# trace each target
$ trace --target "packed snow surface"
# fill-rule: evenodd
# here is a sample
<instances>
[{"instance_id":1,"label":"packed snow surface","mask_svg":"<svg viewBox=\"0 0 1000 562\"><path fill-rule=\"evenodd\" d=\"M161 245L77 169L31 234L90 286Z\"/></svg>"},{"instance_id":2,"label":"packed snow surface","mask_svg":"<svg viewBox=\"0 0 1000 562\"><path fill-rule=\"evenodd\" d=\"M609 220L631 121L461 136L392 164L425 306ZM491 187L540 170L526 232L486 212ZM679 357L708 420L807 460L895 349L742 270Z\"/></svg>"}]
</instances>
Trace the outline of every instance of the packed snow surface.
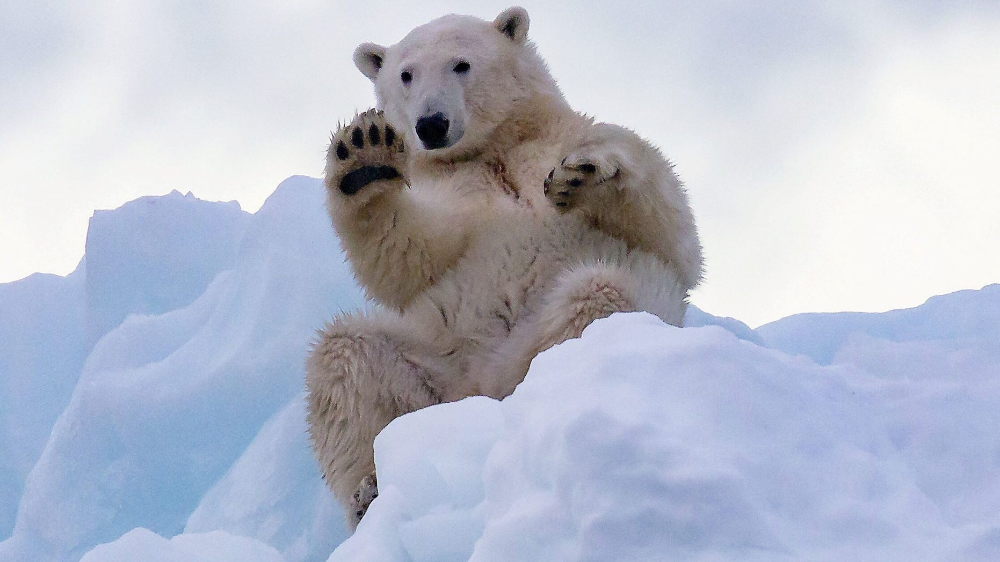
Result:
<instances>
[{"instance_id":1,"label":"packed snow surface","mask_svg":"<svg viewBox=\"0 0 1000 562\"><path fill-rule=\"evenodd\" d=\"M0 561L184 561L659 560L1000 560L1000 284L932 298L921 307L879 314L802 314L752 330L737 320L690 310L683 330L644 314L615 315L538 357L515 394L502 401L478 397L421 410L392 422L375 442L380 492L354 536L347 538L341 511L321 480L307 443L303 399L303 360L314 331L339 310L365 306L328 225L320 181L299 177L286 180L252 217L232 204L207 203L178 193L137 201L94 217L82 266L69 277L35 276L0 286L0 534Z\"/></svg>"},{"instance_id":2,"label":"packed snow surface","mask_svg":"<svg viewBox=\"0 0 1000 562\"><path fill-rule=\"evenodd\" d=\"M200 534L195 533L179 535L169 540L143 528L135 528L112 543L99 546L88 552L80 562L280 562L284 561L280 553L272 547L254 539L232 535L223 531Z\"/></svg>"}]
</instances>

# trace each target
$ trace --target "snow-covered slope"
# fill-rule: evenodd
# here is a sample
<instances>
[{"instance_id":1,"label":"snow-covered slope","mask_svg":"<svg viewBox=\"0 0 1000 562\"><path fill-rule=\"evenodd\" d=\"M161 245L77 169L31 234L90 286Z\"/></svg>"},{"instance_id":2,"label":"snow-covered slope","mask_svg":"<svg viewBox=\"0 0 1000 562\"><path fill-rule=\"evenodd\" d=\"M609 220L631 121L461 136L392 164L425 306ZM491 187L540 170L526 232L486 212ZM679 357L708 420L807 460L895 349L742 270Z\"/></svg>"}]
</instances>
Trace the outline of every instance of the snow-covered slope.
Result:
<instances>
[{"instance_id":1,"label":"snow-covered slope","mask_svg":"<svg viewBox=\"0 0 1000 562\"><path fill-rule=\"evenodd\" d=\"M47 446L28 477L12 537L0 545L1 560L75 560L98 543L110 541L139 525L168 537L181 532L204 497L240 457L268 419L300 395L303 384L302 366L307 346L315 329L342 307L353 308L363 304L324 215L322 188L315 179L296 177L285 181L248 223L230 270L219 274L193 303L160 315L132 315L100 340L89 355L69 404L53 428ZM165 281L163 285L152 285L154 296L175 288L182 294L144 301L165 306L182 301L192 286ZM304 485L308 490L274 491L275 498L286 492L294 498L316 493L319 476L314 472L308 482L293 481L289 486ZM306 538L306 545L284 545L305 557L312 542L328 550L330 540ZM293 531L281 530L268 538L293 541ZM307 450L303 438L285 447ZM174 218L182 224L191 213L179 211ZM143 275L157 276L157 266L150 266ZM208 225L210 217L200 216L195 224ZM102 308L117 316L120 308ZM295 467L301 481L303 468Z\"/></svg>"},{"instance_id":2,"label":"snow-covered slope","mask_svg":"<svg viewBox=\"0 0 1000 562\"><path fill-rule=\"evenodd\" d=\"M969 420L955 402L963 391L946 383L961 374L941 372L942 384L896 385L888 393L874 376L858 370L829 368L741 341L717 328L674 329L645 314L615 316L591 325L582 338L559 346L537 357L525 382L503 403L482 398L431 408L394 421L376 442L380 493L356 532L329 560L427 561L446 560L996 560L1000 552L1000 424L979 424L980 407ZM922 430L943 423L939 436L963 441L969 447L925 449L919 464L901 442L923 440ZM883 411L909 399L922 402L921 415L885 415ZM994 381L980 399L1000 413L1000 390ZM956 510L971 486L980 490L975 507ZM980 459L964 455L971 448L980 449Z\"/></svg>"}]
</instances>

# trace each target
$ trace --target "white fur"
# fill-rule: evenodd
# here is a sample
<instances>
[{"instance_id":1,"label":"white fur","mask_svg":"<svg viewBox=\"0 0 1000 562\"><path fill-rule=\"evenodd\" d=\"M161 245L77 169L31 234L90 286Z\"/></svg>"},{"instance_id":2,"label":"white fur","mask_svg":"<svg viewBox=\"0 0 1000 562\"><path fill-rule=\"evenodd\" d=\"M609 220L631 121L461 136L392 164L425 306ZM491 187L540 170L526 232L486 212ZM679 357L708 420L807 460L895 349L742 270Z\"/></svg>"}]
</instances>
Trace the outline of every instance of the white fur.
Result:
<instances>
[{"instance_id":1,"label":"white fur","mask_svg":"<svg viewBox=\"0 0 1000 562\"><path fill-rule=\"evenodd\" d=\"M669 162L650 144L623 127L598 123L570 109L527 36L528 16L522 8L511 8L490 22L467 16L447 16L418 27L392 48L362 44L353 57L360 70L374 82L378 105L394 128L404 135L408 152L399 152L401 178L373 183L354 195L345 195L337 188L344 171L332 145L326 168L330 214L358 279L384 310L341 316L322 332L308 363L309 419L314 448L327 481L356 524L352 497L361 479L373 472L373 437L394 417L431 404L483 393L500 399L514 390L537 352L581 333L591 321L619 311L646 310L677 326L682 322L688 291L699 282L702 269L701 251L688 199ZM414 131L418 119L438 111L451 122L447 147L425 150ZM471 66L466 73L455 72L455 64L465 61ZM380 163L392 164L398 153L388 151ZM366 124L381 117L370 112L358 118ZM550 171L552 187L547 196L542 186ZM413 77L408 86L399 78L404 69ZM574 188L571 180L582 177L587 181ZM596 171L580 175L589 164Z\"/></svg>"}]
</instances>

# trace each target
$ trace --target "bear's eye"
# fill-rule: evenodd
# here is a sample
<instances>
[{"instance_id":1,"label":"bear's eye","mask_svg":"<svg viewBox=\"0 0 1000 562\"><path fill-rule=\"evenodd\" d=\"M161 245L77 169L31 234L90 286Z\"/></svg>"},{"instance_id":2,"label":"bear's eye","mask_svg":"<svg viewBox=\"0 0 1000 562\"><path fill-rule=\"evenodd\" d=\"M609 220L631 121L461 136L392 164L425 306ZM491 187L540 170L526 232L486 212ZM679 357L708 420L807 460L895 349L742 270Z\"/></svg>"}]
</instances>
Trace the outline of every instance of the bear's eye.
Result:
<instances>
[{"instance_id":1,"label":"bear's eye","mask_svg":"<svg viewBox=\"0 0 1000 562\"><path fill-rule=\"evenodd\" d=\"M412 80L412 73L408 71L403 71L400 76L403 83L405 84L409 84Z\"/></svg>"},{"instance_id":2,"label":"bear's eye","mask_svg":"<svg viewBox=\"0 0 1000 562\"><path fill-rule=\"evenodd\" d=\"M457 73L462 74L466 73L470 70L471 66L468 62L464 61L457 63L453 70Z\"/></svg>"}]
</instances>

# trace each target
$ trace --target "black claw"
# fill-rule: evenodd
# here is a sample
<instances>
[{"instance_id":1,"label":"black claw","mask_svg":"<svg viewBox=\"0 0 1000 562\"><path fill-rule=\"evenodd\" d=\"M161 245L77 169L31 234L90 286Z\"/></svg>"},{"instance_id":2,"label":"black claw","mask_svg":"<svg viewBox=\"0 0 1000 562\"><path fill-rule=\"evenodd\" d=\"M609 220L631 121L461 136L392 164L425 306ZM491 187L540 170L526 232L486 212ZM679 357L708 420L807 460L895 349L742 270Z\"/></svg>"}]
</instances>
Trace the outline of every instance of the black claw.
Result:
<instances>
[{"instance_id":1,"label":"black claw","mask_svg":"<svg viewBox=\"0 0 1000 562\"><path fill-rule=\"evenodd\" d=\"M395 138L396 134L393 128L386 126L385 135L385 146L391 146Z\"/></svg>"},{"instance_id":2,"label":"black claw","mask_svg":"<svg viewBox=\"0 0 1000 562\"><path fill-rule=\"evenodd\" d=\"M372 496L372 498L373 500L378 497L378 493L376 492L374 492Z\"/></svg>"},{"instance_id":3,"label":"black claw","mask_svg":"<svg viewBox=\"0 0 1000 562\"><path fill-rule=\"evenodd\" d=\"M563 160L562 158L561 165L564 166L565 166L567 159L568 158L564 158Z\"/></svg>"},{"instance_id":4,"label":"black claw","mask_svg":"<svg viewBox=\"0 0 1000 562\"><path fill-rule=\"evenodd\" d=\"M349 157L349 152L346 146L343 141L339 141L336 148L336 154L339 160L345 160Z\"/></svg>"},{"instance_id":5,"label":"black claw","mask_svg":"<svg viewBox=\"0 0 1000 562\"><path fill-rule=\"evenodd\" d=\"M373 123L369 129L369 138L372 145L376 145L380 144L381 140L381 134L377 125Z\"/></svg>"},{"instance_id":6,"label":"black claw","mask_svg":"<svg viewBox=\"0 0 1000 562\"><path fill-rule=\"evenodd\" d=\"M578 169L583 172L588 174L592 174L596 172L596 165L589 163L584 163L579 166Z\"/></svg>"},{"instance_id":7,"label":"black claw","mask_svg":"<svg viewBox=\"0 0 1000 562\"><path fill-rule=\"evenodd\" d=\"M573 178L568 182L570 186L574 187L578 187L582 184L582 180L578 178Z\"/></svg>"},{"instance_id":8,"label":"black claw","mask_svg":"<svg viewBox=\"0 0 1000 562\"><path fill-rule=\"evenodd\" d=\"M554 169L550 171L547 177L549 180L553 179L554 175Z\"/></svg>"},{"instance_id":9,"label":"black claw","mask_svg":"<svg viewBox=\"0 0 1000 562\"><path fill-rule=\"evenodd\" d=\"M362 148L364 144L363 132L359 127L355 127L352 132L351 139L351 143L357 148Z\"/></svg>"},{"instance_id":10,"label":"black claw","mask_svg":"<svg viewBox=\"0 0 1000 562\"><path fill-rule=\"evenodd\" d=\"M359 519L363 517L364 513L365 512L361 510L357 510L356 513L356 515Z\"/></svg>"}]
</instances>

